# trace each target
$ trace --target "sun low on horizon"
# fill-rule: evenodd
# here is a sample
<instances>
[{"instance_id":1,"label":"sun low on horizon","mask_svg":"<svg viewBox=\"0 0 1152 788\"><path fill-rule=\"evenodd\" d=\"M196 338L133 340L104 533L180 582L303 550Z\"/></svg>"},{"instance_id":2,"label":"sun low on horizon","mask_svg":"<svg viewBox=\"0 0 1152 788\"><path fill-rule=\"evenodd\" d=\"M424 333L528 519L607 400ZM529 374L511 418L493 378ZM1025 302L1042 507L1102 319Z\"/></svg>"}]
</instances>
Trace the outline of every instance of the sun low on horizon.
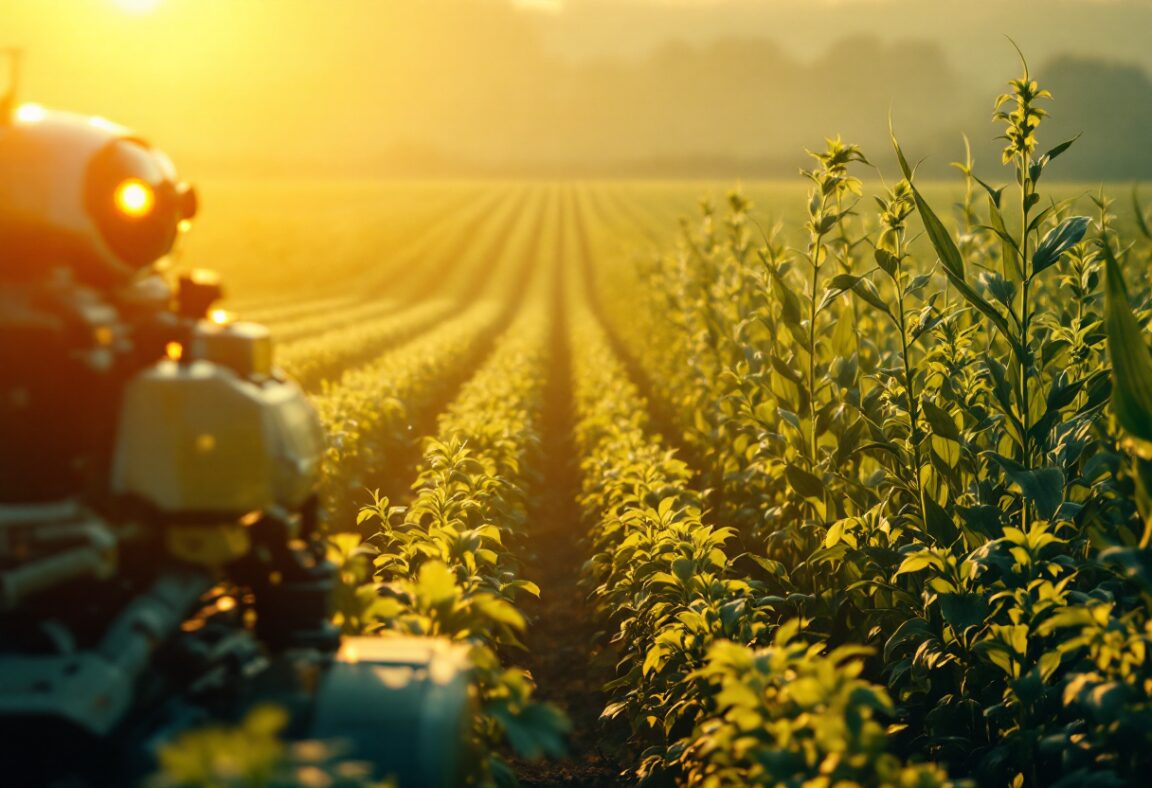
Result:
<instances>
[{"instance_id":1,"label":"sun low on horizon","mask_svg":"<svg viewBox=\"0 0 1152 788\"><path fill-rule=\"evenodd\" d=\"M565 7L565 0L513 0L513 6L522 9L532 11L542 11L555 13L563 11Z\"/></svg>"},{"instance_id":2,"label":"sun low on horizon","mask_svg":"<svg viewBox=\"0 0 1152 788\"><path fill-rule=\"evenodd\" d=\"M163 0L112 0L115 7L124 12L131 14L148 14L154 12L163 4Z\"/></svg>"}]
</instances>

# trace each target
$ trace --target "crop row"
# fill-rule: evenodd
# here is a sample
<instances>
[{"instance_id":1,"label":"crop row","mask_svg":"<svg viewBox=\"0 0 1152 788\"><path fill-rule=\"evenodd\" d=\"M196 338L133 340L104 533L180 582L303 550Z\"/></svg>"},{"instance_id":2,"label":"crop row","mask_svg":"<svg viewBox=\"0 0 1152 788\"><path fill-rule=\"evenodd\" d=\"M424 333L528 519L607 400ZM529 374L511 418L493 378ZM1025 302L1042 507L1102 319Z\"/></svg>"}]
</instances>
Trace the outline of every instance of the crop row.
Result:
<instances>
[{"instance_id":1,"label":"crop row","mask_svg":"<svg viewBox=\"0 0 1152 788\"><path fill-rule=\"evenodd\" d=\"M369 361L386 349L408 340L460 312L459 293L456 298L438 297L416 302L408 308L396 307L397 311L363 322L356 321L290 342L278 352L279 364L307 389L317 389L324 380L336 380L347 370ZM454 267L456 276L471 281L481 277L485 279L470 294L474 300L482 299L487 292L502 298L507 292L505 279L515 275L507 271L494 271L490 261L505 252L501 248L512 230L525 228L516 211L518 201L506 201L505 210L493 219L486 231L478 237L463 234L446 238L437 258ZM516 258L505 255L504 262L519 263ZM295 333L290 323L281 330ZM314 318L304 318L308 323L315 325Z\"/></svg>"},{"instance_id":2,"label":"crop row","mask_svg":"<svg viewBox=\"0 0 1152 788\"><path fill-rule=\"evenodd\" d=\"M526 310L497 343L497 349L440 417L436 436L427 438L409 507L394 507L382 497L361 511L360 521L376 531L366 545L373 558L375 583L345 592L346 627L352 629L441 637L469 644L482 713L476 727L477 741L488 755L488 778L504 784L511 781L510 772L491 752L505 740L524 758L558 754L563 750L564 718L555 708L532 701L533 683L524 671L502 665L505 655L521 647L519 637L527 624L516 604L520 594L539 595L536 585L523 578L516 545L523 540L528 501L539 482L541 420L546 364L547 316L539 306Z\"/></svg>"},{"instance_id":3,"label":"crop row","mask_svg":"<svg viewBox=\"0 0 1152 788\"><path fill-rule=\"evenodd\" d=\"M374 361L345 371L339 380L315 399L330 440L322 487L338 531L348 527L361 502L363 490L379 487L383 481L401 479L411 470L402 463L421 436L415 426L449 400L457 385L482 361L494 337L523 301L524 289L539 281L535 258L545 228L542 205L534 215L515 217L510 234L501 228L496 237L506 240L494 265L483 256L483 244L471 264L484 269L488 279L469 307L455 307L458 313L394 351L375 346L378 356Z\"/></svg>"},{"instance_id":4,"label":"crop row","mask_svg":"<svg viewBox=\"0 0 1152 788\"><path fill-rule=\"evenodd\" d=\"M279 336L278 327L319 314L328 314L354 305L361 300L356 293L344 293L336 296L311 297L286 299L282 302L271 306L261 306L258 301L256 307L246 307L243 303L237 304L227 303L242 319L266 325Z\"/></svg>"},{"instance_id":5,"label":"crop row","mask_svg":"<svg viewBox=\"0 0 1152 788\"><path fill-rule=\"evenodd\" d=\"M484 229L514 213L517 202L514 191L492 190L482 199L472 199L458 212L447 212L435 221L428 221L409 237L377 249L366 243L359 254L364 261L354 275L344 275L340 282L339 294L318 296L302 290L295 296L279 302L245 308L244 304L229 304L245 318L269 326L282 346L301 339L318 338L321 334L357 324L397 309L397 304L408 303L425 290L428 282L444 280L446 275L459 276L461 255ZM447 296L439 291L433 296Z\"/></svg>"},{"instance_id":6,"label":"crop row","mask_svg":"<svg viewBox=\"0 0 1152 788\"><path fill-rule=\"evenodd\" d=\"M360 281L367 270L391 268L415 239L427 236L431 227L438 227L440 232L451 232L453 222L474 206L505 190L484 186L475 187L352 181L278 180L274 183L251 180L203 183L206 198L212 202L212 214L186 236L179 253L200 265L207 265L219 271L228 286L229 300L224 307L244 315L254 312L264 321L270 312L306 299L334 297L348 293L347 284Z\"/></svg>"},{"instance_id":7,"label":"crop row","mask_svg":"<svg viewBox=\"0 0 1152 788\"><path fill-rule=\"evenodd\" d=\"M323 332L307 338L301 338L278 349L276 362L307 390L318 390L325 382L338 382L352 369L380 355L381 350L399 345L438 325L459 311L458 306L450 301L436 300L422 303L370 320Z\"/></svg>"},{"instance_id":8,"label":"crop row","mask_svg":"<svg viewBox=\"0 0 1152 788\"><path fill-rule=\"evenodd\" d=\"M374 361L346 372L338 383L313 398L329 439L321 490L334 529L348 529L368 489L378 487L385 476L406 471L393 465L420 436L412 432L413 417L443 401L452 383L480 361L506 307L498 303L481 302L461 315L439 325L397 351L381 355Z\"/></svg>"},{"instance_id":9,"label":"crop row","mask_svg":"<svg viewBox=\"0 0 1152 788\"><path fill-rule=\"evenodd\" d=\"M644 778L673 774L690 784L721 785L798 782L815 779L872 783L915 780L931 785L934 775L931 767L906 767L886 751L883 719L893 706L884 689L861 679L863 653L850 647L822 655L820 646L801 636L799 620L773 628L764 587L738 569L748 558L735 552L733 529L709 527L701 520L702 498L690 485L690 470L648 430L645 404L596 323L587 315L574 330L573 381L577 415L576 438L582 459L583 483L580 501L588 523L592 556L586 568L598 608L611 629L619 658L617 679L607 686L613 698L604 715L625 717L645 749L637 772Z\"/></svg>"},{"instance_id":10,"label":"crop row","mask_svg":"<svg viewBox=\"0 0 1152 788\"><path fill-rule=\"evenodd\" d=\"M339 305L318 309L313 312L297 315L290 319L269 324L269 328L273 331L279 348L286 349L296 342L317 339L325 333L369 322L395 314L402 309L402 304L391 298L372 298L367 300L351 299Z\"/></svg>"}]
</instances>

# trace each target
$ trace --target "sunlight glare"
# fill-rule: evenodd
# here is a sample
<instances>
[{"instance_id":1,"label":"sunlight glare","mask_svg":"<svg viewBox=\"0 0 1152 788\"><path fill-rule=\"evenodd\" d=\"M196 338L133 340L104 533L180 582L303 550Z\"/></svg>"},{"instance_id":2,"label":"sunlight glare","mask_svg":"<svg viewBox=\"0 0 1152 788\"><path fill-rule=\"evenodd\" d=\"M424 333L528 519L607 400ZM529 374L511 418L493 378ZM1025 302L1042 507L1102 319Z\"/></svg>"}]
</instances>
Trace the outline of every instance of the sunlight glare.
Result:
<instances>
[{"instance_id":1,"label":"sunlight glare","mask_svg":"<svg viewBox=\"0 0 1152 788\"><path fill-rule=\"evenodd\" d=\"M163 0L114 0L115 4L123 11L135 14L146 14L155 11L161 4Z\"/></svg>"},{"instance_id":2,"label":"sunlight glare","mask_svg":"<svg viewBox=\"0 0 1152 788\"><path fill-rule=\"evenodd\" d=\"M522 9L555 13L562 11L564 8L564 0L513 0L514 5Z\"/></svg>"}]
</instances>

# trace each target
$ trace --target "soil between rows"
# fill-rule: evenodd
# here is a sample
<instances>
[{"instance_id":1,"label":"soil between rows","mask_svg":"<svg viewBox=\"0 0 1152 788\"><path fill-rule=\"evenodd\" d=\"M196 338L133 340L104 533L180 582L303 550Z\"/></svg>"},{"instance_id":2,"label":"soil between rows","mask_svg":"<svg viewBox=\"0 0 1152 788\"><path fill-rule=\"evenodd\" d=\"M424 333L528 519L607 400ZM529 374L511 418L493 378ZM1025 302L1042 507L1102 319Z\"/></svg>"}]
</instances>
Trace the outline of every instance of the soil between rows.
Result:
<instances>
[{"instance_id":1,"label":"soil between rows","mask_svg":"<svg viewBox=\"0 0 1152 788\"><path fill-rule=\"evenodd\" d=\"M537 697L558 704L571 718L570 755L559 761L513 762L517 777L526 788L618 786L627 781L620 775L629 759L624 748L629 733L623 723L605 723L599 719L606 700L601 688L613 677L613 657L598 626L595 610L580 582L582 566L588 555L577 497L581 480L573 440L574 413L571 392L570 354L562 277L558 277L542 437L543 471L535 506L530 514L524 575L541 585L541 599L524 598L523 609L530 619L525 641L528 653L520 657L537 682Z\"/></svg>"}]
</instances>

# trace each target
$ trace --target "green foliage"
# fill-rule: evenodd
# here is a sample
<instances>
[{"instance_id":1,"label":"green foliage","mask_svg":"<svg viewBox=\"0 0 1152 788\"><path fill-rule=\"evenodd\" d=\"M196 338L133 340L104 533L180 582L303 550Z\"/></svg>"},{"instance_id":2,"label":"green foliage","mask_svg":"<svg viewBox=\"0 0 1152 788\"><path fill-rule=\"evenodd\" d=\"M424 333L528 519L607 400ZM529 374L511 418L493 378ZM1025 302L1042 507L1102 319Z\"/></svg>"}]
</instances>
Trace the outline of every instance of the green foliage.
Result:
<instances>
[{"instance_id":1,"label":"green foliage","mask_svg":"<svg viewBox=\"0 0 1152 788\"><path fill-rule=\"evenodd\" d=\"M537 585L522 577L513 544L521 537L527 509L527 496L539 464L539 423L543 400L544 341L546 321L538 311L529 311L508 331L492 358L475 375L440 420L438 437L427 438L410 505L398 508L379 496L361 511L357 521L376 530L365 543L353 536L333 538L333 556L343 568L344 581L337 597L338 621L346 631L438 637L468 644L481 711L475 732L480 751L489 755L480 782L515 782L496 752L502 741L524 758L556 757L564 753L568 721L556 707L532 700L533 682L523 670L505 666L508 654L522 647L519 638L527 624L516 603L519 594L539 595Z\"/></svg>"},{"instance_id":2,"label":"green foliage","mask_svg":"<svg viewBox=\"0 0 1152 788\"><path fill-rule=\"evenodd\" d=\"M735 529L710 527L701 520L701 496L688 486L688 470L649 434L640 399L597 328L589 322L578 325L573 375L577 407L577 441L581 451L584 479L581 503L591 522L593 556L586 567L599 610L615 629L619 677L607 687L614 699L603 714L628 719L639 742L649 744L637 772L645 780L666 778L717 785L786 780L785 775L809 773L867 780L880 772L897 776L904 768L899 758L884 754L884 729L870 720L863 694L874 691L886 710L891 706L881 689L834 680L836 700L815 699L803 709L776 705L777 697L755 696L756 680L742 670L745 662L778 671L775 682L792 685L797 664L821 669L819 681L839 673L850 652L837 652L824 661L815 659L823 646L792 643L799 623L779 625L776 603L786 601L771 594L769 583L749 579L746 565L777 576L787 575L784 565L757 555L742 555L733 550ZM867 721L867 753L845 753L837 743L817 754L797 751L799 742L811 736L824 742ZM741 658L740 644L776 643L787 665ZM810 474L802 483L814 499L822 496L822 483ZM790 764L787 771L764 771L774 757ZM777 713L780 725L754 731ZM749 692L753 693L750 707L740 706ZM843 756L843 768L831 763ZM819 706L821 718L809 716Z\"/></svg>"},{"instance_id":3,"label":"green foliage","mask_svg":"<svg viewBox=\"0 0 1152 788\"><path fill-rule=\"evenodd\" d=\"M1144 333L1130 307L1128 295L1118 261L1106 238L1101 247L1105 261L1107 305L1106 325L1114 385L1113 406L1118 421L1133 442L1136 453L1146 459L1152 458L1148 444L1152 444L1152 357L1145 342Z\"/></svg>"},{"instance_id":4,"label":"green foliage","mask_svg":"<svg viewBox=\"0 0 1152 788\"><path fill-rule=\"evenodd\" d=\"M718 641L709 648L706 662L697 674L714 692L718 715L700 724L688 749L692 754L684 777L692 785L716 786L743 784L810 785L859 784L886 786L944 786L948 775L934 766L905 766L887 751L888 730L881 721L894 715L894 704L884 689L860 678L867 650L845 645L825 655L823 645L812 645L797 636L801 624L794 620L781 625L770 646L756 650L727 641Z\"/></svg>"},{"instance_id":5,"label":"green foliage","mask_svg":"<svg viewBox=\"0 0 1152 788\"><path fill-rule=\"evenodd\" d=\"M288 722L288 714L277 706L260 706L251 710L238 725L219 725L187 731L160 749L159 770L147 783L153 788L288 788L292 786L323 786L327 788L385 788L395 783L371 779L372 765L341 759L338 751L318 741L285 744L280 736Z\"/></svg>"},{"instance_id":6,"label":"green foliage","mask_svg":"<svg viewBox=\"0 0 1152 788\"><path fill-rule=\"evenodd\" d=\"M1152 765L1152 724L1145 653L1152 601L1152 559L1149 555L1152 473L1145 447L1152 404L1152 360L1145 338L1146 296L1132 313L1107 198L1094 198L1095 216L1080 215L1039 191L1046 169L1075 139L1038 154L1045 92L1025 68L997 104L1011 186L983 179L971 158L958 165L966 187L958 228L927 199L903 150L893 139L902 179L875 199L875 216L863 216L851 168L868 163L857 148L835 140L815 159L805 225L790 249L779 230L752 242L749 201L734 193L723 216L708 204L673 252L642 264L645 345L632 345L700 471L701 482L647 436L633 393L606 378L582 382L611 363L598 359L577 371L576 386L593 385L579 429L596 553L589 567L605 612L619 627L620 675L608 713L628 715L639 735L656 742L639 767L642 775L668 774L711 784L836 782L935 784L948 774L989 784L1118 784L1141 779ZM791 697L796 681L815 706ZM707 557L688 548L702 539ZM605 403L605 390L626 392Z\"/></svg>"},{"instance_id":7,"label":"green foliage","mask_svg":"<svg viewBox=\"0 0 1152 788\"><path fill-rule=\"evenodd\" d=\"M398 353L386 353L369 363L346 371L337 386L326 387L322 394L313 398L328 437L321 491L332 529L344 529L354 520L365 490L378 487L382 476L404 470L392 467L394 458L420 438L410 430L413 416L440 400L449 381L477 362L484 346L483 340L499 317L499 306L480 303L461 318L449 322L424 335ZM369 347L379 347L369 340Z\"/></svg>"},{"instance_id":8,"label":"green foliage","mask_svg":"<svg viewBox=\"0 0 1152 788\"><path fill-rule=\"evenodd\" d=\"M354 322L350 325L331 330L324 330L324 324L319 324L310 333L295 341L289 341L277 354L277 363L303 386L311 390L321 388L322 383L339 381L350 367L374 361L380 347L388 347L415 336L442 321L448 312L448 306L442 302L429 302L411 310L393 311L378 318ZM292 329L307 331L307 324L300 329L290 324ZM291 339L291 333L286 337L278 335L280 339ZM327 313L324 317L331 321L331 315Z\"/></svg>"},{"instance_id":9,"label":"green foliage","mask_svg":"<svg viewBox=\"0 0 1152 788\"><path fill-rule=\"evenodd\" d=\"M871 166L859 148L834 138L813 156L802 224L761 231L749 199L736 191L720 206L705 201L674 247L638 266L638 286L598 295L643 372L667 421L656 430L645 401L578 287L568 287L575 426L588 550L584 581L618 661L604 716L628 722L637 751L635 774L650 783L939 785L952 779L994 785L1116 785L1140 782L1152 766L1152 553L1152 358L1147 347L1149 223L1134 194L1140 246L1120 244L1110 199L1058 202L1046 190L1045 173L1076 140L1039 152L1048 96L1025 67L995 108L1004 130L1003 181L979 171L970 154L959 164L964 199L951 211L932 198L894 138L900 179L868 201L860 174ZM511 665L527 623L517 601L538 588L522 576L519 556L530 492L539 482L544 317L536 314L510 333L428 438L409 506L396 506L379 496L359 514L372 538L334 537L332 550L344 571L338 621L346 631L432 635L470 644L482 714L475 736L491 754L504 742L527 757L559 753L567 725L554 707L533 701L531 677ZM346 509L347 491L369 485L409 435L410 413L438 397L430 382L469 369L497 312L481 304L467 317L348 377L320 401L333 436L327 499ZM493 757L483 780L507 780L508 769Z\"/></svg>"}]
</instances>

